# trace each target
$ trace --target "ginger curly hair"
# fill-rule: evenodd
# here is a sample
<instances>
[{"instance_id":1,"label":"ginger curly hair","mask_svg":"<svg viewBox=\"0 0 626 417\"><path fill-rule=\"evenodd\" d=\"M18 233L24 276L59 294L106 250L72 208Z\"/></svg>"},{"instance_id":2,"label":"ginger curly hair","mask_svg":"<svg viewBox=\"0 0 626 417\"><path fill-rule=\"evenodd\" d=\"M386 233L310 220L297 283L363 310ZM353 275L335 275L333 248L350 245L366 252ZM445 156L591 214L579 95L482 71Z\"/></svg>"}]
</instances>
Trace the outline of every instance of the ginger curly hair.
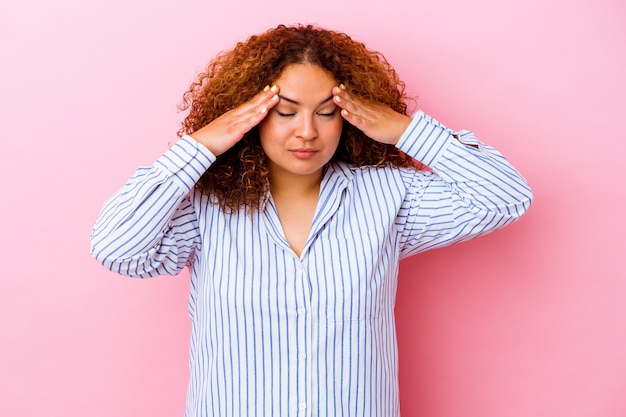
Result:
<instances>
[{"instance_id":1,"label":"ginger curly hair","mask_svg":"<svg viewBox=\"0 0 626 417\"><path fill-rule=\"evenodd\" d=\"M346 34L310 26L279 26L262 34L251 36L247 41L237 43L233 50L220 53L195 80L184 95L179 108L190 112L182 124L179 135L191 134L226 112L248 101L266 85L270 85L279 78L284 68L292 64L310 64L317 65L330 72L339 83L343 83L350 93L363 99L384 103L403 115L407 112L405 85L382 54L367 49L364 44L353 40ZM268 162L259 140L258 127L250 131L234 146L220 156L202 176L196 185L197 189L211 197L213 201L224 209L236 210L243 206L250 209L259 209L267 194L269 187L269 173ZM358 166L371 165L375 166L416 167L417 162L393 146L376 142L344 120L339 146L332 160L340 160Z\"/></svg>"}]
</instances>

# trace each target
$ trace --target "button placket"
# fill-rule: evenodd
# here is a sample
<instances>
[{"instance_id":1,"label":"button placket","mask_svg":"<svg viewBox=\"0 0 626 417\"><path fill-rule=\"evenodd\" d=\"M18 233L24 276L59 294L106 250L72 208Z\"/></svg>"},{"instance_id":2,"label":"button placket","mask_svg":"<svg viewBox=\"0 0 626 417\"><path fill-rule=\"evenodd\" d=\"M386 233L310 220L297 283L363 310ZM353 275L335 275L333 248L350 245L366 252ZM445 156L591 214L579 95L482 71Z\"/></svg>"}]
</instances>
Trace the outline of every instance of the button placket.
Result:
<instances>
[{"instance_id":1,"label":"button placket","mask_svg":"<svg viewBox=\"0 0 626 417\"><path fill-rule=\"evenodd\" d=\"M311 342L311 331L312 327L310 309L310 295L308 279L304 266L299 260L296 265L296 285L299 290L296 305L297 321L299 330L296 349L298 364L298 415L302 417L311 415L311 409L308 405L310 398L312 380L311 379L311 369L308 362L308 348Z\"/></svg>"}]
</instances>

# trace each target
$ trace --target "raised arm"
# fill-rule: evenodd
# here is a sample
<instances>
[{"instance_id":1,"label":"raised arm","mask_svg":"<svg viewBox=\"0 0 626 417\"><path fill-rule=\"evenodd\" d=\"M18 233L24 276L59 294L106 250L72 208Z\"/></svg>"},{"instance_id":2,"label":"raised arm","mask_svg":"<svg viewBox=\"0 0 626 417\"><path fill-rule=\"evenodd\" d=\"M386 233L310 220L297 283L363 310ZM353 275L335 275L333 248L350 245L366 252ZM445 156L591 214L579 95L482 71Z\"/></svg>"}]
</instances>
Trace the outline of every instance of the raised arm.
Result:
<instances>
[{"instance_id":1,"label":"raised arm","mask_svg":"<svg viewBox=\"0 0 626 417\"><path fill-rule=\"evenodd\" d=\"M397 219L397 226L402 230L401 245L402 255L407 256L429 249L469 239L501 228L517 220L528 210L533 198L532 191L524 178L496 149L482 143L469 131L453 131L420 111L411 118L397 113L382 104L366 102L350 95L342 88L335 88L333 92L336 104L342 107L344 118L375 140L394 145L423 164L431 168L430 172L408 172L404 174L407 187L407 197Z\"/></svg>"},{"instance_id":2,"label":"raised arm","mask_svg":"<svg viewBox=\"0 0 626 417\"><path fill-rule=\"evenodd\" d=\"M405 152L431 168L431 172L422 173L412 176L408 195L399 218L403 220L403 252L406 256L426 250L470 239L497 230L519 219L532 204L533 194L527 182L499 151L481 142L469 131L451 131L421 111L414 115L411 123L396 145Z\"/></svg>"},{"instance_id":3,"label":"raised arm","mask_svg":"<svg viewBox=\"0 0 626 417\"><path fill-rule=\"evenodd\" d=\"M94 226L91 237L91 254L109 270L130 276L147 277L163 274L176 274L182 270L201 242L195 213L189 196L197 181L215 160L216 156L226 151L241 139L244 134L266 117L268 110L278 102L278 87L267 87L249 101L217 118L207 125L188 136L184 136L150 167L139 168L126 184L106 202Z\"/></svg>"},{"instance_id":4,"label":"raised arm","mask_svg":"<svg viewBox=\"0 0 626 417\"><path fill-rule=\"evenodd\" d=\"M140 167L122 188L106 201L92 231L91 240L91 253L99 262L112 271L129 276L148 277L164 274L174 275L181 271L200 242L194 212L188 194L203 172L208 168L215 158L208 150L187 135L180 140L150 167Z\"/></svg>"}]
</instances>

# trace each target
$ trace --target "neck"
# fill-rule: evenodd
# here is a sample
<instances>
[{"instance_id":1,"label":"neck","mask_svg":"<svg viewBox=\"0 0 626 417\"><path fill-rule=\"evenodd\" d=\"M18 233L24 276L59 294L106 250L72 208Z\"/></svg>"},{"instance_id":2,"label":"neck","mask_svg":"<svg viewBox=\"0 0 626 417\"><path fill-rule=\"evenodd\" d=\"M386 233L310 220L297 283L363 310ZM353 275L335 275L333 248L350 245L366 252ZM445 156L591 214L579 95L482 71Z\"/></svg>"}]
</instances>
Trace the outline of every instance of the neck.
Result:
<instances>
[{"instance_id":1,"label":"neck","mask_svg":"<svg viewBox=\"0 0 626 417\"><path fill-rule=\"evenodd\" d=\"M288 194L292 196L299 196L308 195L312 193L316 195L319 194L319 189L324 170L322 169L312 175L295 175L283 172L277 173L270 172L270 190L273 195L283 195Z\"/></svg>"}]
</instances>

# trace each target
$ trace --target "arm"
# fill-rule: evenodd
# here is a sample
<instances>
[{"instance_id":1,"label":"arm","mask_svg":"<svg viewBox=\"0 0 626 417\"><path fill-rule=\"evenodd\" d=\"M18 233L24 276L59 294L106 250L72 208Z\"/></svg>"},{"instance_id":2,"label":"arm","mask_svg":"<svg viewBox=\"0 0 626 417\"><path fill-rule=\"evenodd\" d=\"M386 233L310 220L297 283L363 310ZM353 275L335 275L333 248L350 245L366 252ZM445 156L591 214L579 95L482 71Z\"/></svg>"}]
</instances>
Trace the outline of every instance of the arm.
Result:
<instances>
[{"instance_id":1,"label":"arm","mask_svg":"<svg viewBox=\"0 0 626 417\"><path fill-rule=\"evenodd\" d=\"M208 150L189 137L183 137L150 167L139 168L126 184L105 203L92 231L91 240L91 253L99 262L112 271L130 276L149 277L162 274L174 275L181 271L199 243L199 236L194 211L188 196L195 183L215 159Z\"/></svg>"},{"instance_id":2,"label":"arm","mask_svg":"<svg viewBox=\"0 0 626 417\"><path fill-rule=\"evenodd\" d=\"M421 112L414 114L412 122L396 144L400 149L431 168L432 172L418 172L411 179L408 195L399 217L402 222L402 248L404 257L429 249L467 240L501 228L517 220L528 210L534 196L527 182L518 172L497 150L482 143L469 131L453 132Z\"/></svg>"},{"instance_id":3,"label":"arm","mask_svg":"<svg viewBox=\"0 0 626 417\"><path fill-rule=\"evenodd\" d=\"M417 160L431 168L432 172L417 172L406 174L405 181L408 185L407 197L398 215L397 225L402 232L401 245L403 257L429 249L469 239L498 229L520 218L530 206L533 195L526 181L508 161L495 149L481 143L470 131L453 132L420 111L412 119L378 103L366 102L348 94L343 88L334 88L335 103L342 108L342 116L374 140L394 145Z\"/></svg>"},{"instance_id":4,"label":"arm","mask_svg":"<svg viewBox=\"0 0 626 417\"><path fill-rule=\"evenodd\" d=\"M278 87L267 87L249 101L225 113L189 136L183 137L153 165L147 168L140 168L121 190L106 202L93 229L91 237L91 254L108 269L125 275L147 277L163 274L178 274L189 261L201 240L194 211L189 195L196 182L215 160L216 156L226 151L241 139L243 135L267 116L267 111L278 102Z\"/></svg>"}]
</instances>

